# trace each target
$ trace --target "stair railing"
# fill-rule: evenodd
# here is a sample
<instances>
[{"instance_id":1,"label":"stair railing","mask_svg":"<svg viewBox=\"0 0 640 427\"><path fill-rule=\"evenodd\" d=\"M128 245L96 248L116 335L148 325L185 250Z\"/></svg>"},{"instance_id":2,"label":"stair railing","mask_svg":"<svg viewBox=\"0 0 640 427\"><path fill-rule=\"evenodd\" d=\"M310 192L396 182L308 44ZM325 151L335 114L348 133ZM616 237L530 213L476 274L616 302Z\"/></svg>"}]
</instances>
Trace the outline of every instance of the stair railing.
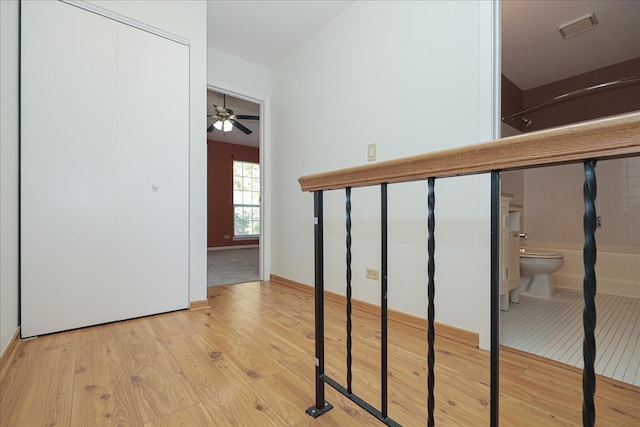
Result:
<instances>
[{"instance_id":1,"label":"stair railing","mask_svg":"<svg viewBox=\"0 0 640 427\"><path fill-rule=\"evenodd\" d=\"M435 388L434 364L435 231L435 182L437 178L486 173L491 173L491 250L490 405L490 426L498 427L499 389L499 243L500 171L515 169L580 162L584 162L585 178L583 194L585 206L583 226L585 238L583 254L584 261L583 358L583 427L595 426L595 380L594 365L596 349L594 334L596 323L596 277L595 272L596 252L595 231L598 223L595 209L596 187L595 165L597 160L640 155L640 113L632 113L468 146L307 176L299 178L302 191L314 192L315 337L316 403L306 411L310 416L317 417L330 410L333 406L325 400L324 385L329 385L387 425L400 426L388 414L387 389L387 184L423 180L428 182L427 242L428 250L428 335L427 422L429 427L434 426ZM377 409L352 391L351 343L351 188L380 185L381 192L381 408ZM324 312L323 191L344 189L346 194L347 296L347 386L345 387L324 372Z\"/></svg>"}]
</instances>

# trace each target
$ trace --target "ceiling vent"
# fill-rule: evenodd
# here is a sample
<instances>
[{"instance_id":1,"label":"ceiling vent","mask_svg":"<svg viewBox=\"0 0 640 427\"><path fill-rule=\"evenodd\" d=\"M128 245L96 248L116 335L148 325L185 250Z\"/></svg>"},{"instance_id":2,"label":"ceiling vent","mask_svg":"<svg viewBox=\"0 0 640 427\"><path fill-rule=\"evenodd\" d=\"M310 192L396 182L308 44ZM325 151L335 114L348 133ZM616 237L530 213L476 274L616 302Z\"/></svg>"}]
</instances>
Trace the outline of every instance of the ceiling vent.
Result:
<instances>
[{"instance_id":1,"label":"ceiling vent","mask_svg":"<svg viewBox=\"0 0 640 427\"><path fill-rule=\"evenodd\" d=\"M592 13L574 20L564 24L558 27L558 30L564 39L566 39L577 35L593 29L597 26L598 23L594 13Z\"/></svg>"}]
</instances>

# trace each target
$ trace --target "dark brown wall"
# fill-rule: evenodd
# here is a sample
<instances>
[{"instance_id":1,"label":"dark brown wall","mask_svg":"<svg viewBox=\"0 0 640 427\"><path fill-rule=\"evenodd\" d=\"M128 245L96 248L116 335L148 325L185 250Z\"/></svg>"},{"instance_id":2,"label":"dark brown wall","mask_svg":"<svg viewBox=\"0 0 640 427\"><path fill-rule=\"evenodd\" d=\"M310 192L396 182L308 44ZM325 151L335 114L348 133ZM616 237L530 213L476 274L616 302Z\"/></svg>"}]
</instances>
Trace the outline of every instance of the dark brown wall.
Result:
<instances>
[{"instance_id":1,"label":"dark brown wall","mask_svg":"<svg viewBox=\"0 0 640 427\"><path fill-rule=\"evenodd\" d=\"M502 117L506 117L519 111L522 109L523 101L523 91L506 77L502 74L501 79L501 111ZM522 122L519 120L508 120L506 123L522 131L523 129Z\"/></svg>"},{"instance_id":2,"label":"dark brown wall","mask_svg":"<svg viewBox=\"0 0 640 427\"><path fill-rule=\"evenodd\" d=\"M570 101L563 102L536 112L525 114L526 118L533 119L534 124L525 130L529 132L592 119L640 110L640 85L636 83L616 89L600 91L594 94L580 97ZM631 60L528 90L523 92L523 105L531 106L564 93L602 83L632 76L640 76L640 58Z\"/></svg>"},{"instance_id":3,"label":"dark brown wall","mask_svg":"<svg viewBox=\"0 0 640 427\"><path fill-rule=\"evenodd\" d=\"M254 162L259 163L259 148L224 143L219 141L207 140L207 157L208 167L207 178L208 192L207 203L208 218L207 247L214 247L258 244L258 240L248 240L236 241L232 240L234 227L233 226L233 160ZM225 240L225 234L231 237Z\"/></svg>"}]
</instances>

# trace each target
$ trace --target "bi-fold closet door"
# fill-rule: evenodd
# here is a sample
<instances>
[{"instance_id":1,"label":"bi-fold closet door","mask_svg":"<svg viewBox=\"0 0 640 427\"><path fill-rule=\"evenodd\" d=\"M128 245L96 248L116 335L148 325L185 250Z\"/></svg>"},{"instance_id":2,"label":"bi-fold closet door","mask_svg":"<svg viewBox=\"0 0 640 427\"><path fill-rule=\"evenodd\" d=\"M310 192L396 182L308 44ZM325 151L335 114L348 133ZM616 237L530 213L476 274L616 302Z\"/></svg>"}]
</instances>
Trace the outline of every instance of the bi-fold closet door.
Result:
<instances>
[{"instance_id":1,"label":"bi-fold closet door","mask_svg":"<svg viewBox=\"0 0 640 427\"><path fill-rule=\"evenodd\" d=\"M189 46L63 2L21 2L21 326L22 336L26 337L174 310L188 307L189 87Z\"/></svg>"}]
</instances>

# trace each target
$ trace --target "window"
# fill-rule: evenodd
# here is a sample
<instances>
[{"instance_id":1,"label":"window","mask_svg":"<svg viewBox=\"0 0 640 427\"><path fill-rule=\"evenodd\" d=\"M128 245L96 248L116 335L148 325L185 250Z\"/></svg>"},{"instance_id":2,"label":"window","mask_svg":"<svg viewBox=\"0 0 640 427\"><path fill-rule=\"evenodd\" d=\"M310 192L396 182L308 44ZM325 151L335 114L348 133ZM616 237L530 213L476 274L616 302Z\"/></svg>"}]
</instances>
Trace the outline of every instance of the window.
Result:
<instances>
[{"instance_id":1,"label":"window","mask_svg":"<svg viewBox=\"0 0 640 427\"><path fill-rule=\"evenodd\" d=\"M260 165L256 163L237 161L233 161L233 193L234 215L234 238L258 238L260 234Z\"/></svg>"}]
</instances>

